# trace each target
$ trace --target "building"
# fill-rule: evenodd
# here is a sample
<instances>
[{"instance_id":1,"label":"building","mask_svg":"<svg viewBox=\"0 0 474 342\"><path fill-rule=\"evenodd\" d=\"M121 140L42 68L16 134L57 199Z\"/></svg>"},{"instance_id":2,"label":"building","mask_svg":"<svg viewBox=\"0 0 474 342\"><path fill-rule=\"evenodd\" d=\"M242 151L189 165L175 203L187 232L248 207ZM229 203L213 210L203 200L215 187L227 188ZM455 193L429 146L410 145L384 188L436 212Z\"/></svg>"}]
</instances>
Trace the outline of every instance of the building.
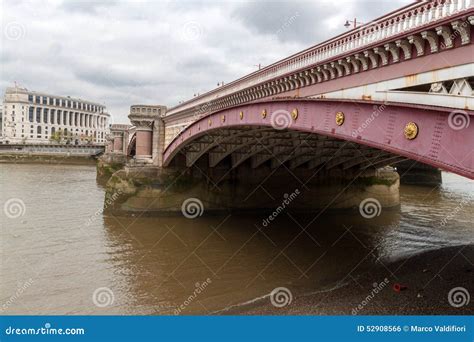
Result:
<instances>
[{"instance_id":1,"label":"building","mask_svg":"<svg viewBox=\"0 0 474 342\"><path fill-rule=\"evenodd\" d=\"M3 128L2 130L3 126L3 104L0 103L0 140L3 135Z\"/></svg>"},{"instance_id":2,"label":"building","mask_svg":"<svg viewBox=\"0 0 474 342\"><path fill-rule=\"evenodd\" d=\"M105 145L110 116L103 105L76 98L52 95L32 91L16 86L6 89L3 104L2 136L1 142L8 143L42 144L46 143L63 144L94 144Z\"/></svg>"}]
</instances>

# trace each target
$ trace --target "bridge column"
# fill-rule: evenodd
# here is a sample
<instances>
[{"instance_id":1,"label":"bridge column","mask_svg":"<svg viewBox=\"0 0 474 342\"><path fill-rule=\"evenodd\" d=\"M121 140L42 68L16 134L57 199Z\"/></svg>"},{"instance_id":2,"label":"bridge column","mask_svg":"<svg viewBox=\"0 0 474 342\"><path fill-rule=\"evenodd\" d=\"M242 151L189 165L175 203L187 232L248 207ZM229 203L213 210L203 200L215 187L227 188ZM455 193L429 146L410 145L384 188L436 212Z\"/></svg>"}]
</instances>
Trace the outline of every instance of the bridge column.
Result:
<instances>
[{"instance_id":1,"label":"bridge column","mask_svg":"<svg viewBox=\"0 0 474 342\"><path fill-rule=\"evenodd\" d=\"M164 124L161 118L167 108L163 106L133 105L128 116L132 124L136 129L136 153L134 162L141 164L148 164L160 167L162 164L162 158L164 146Z\"/></svg>"},{"instance_id":2,"label":"bridge column","mask_svg":"<svg viewBox=\"0 0 474 342\"><path fill-rule=\"evenodd\" d=\"M152 158L153 156L153 124L155 119L154 115L150 115L145 113L139 113L137 114L130 114L129 118L133 126L135 126L136 132L136 148L135 161L140 163L144 163L151 164L153 160Z\"/></svg>"},{"instance_id":3,"label":"bridge column","mask_svg":"<svg viewBox=\"0 0 474 342\"><path fill-rule=\"evenodd\" d=\"M153 133L152 144L153 148L152 151L153 165L160 167L162 167L163 163L163 155L165 147L165 126L164 121L160 118L156 118L154 122L153 129Z\"/></svg>"},{"instance_id":4,"label":"bridge column","mask_svg":"<svg viewBox=\"0 0 474 342\"><path fill-rule=\"evenodd\" d=\"M113 142L112 153L122 154L124 155L126 154L125 133L128 129L130 127L129 125L117 124L112 124L110 130L113 138Z\"/></svg>"}]
</instances>

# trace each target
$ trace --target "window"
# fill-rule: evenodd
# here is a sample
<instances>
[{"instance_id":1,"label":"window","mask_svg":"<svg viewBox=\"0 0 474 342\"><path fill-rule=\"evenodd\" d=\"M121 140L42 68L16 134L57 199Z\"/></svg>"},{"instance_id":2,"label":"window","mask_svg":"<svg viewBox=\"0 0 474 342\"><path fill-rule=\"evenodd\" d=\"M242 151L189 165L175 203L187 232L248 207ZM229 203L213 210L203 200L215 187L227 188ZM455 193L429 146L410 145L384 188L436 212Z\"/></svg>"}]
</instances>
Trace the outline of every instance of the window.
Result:
<instances>
[{"instance_id":1,"label":"window","mask_svg":"<svg viewBox=\"0 0 474 342\"><path fill-rule=\"evenodd\" d=\"M42 104L45 105L47 104L47 97L43 96L42 99Z\"/></svg>"},{"instance_id":2,"label":"window","mask_svg":"<svg viewBox=\"0 0 474 342\"><path fill-rule=\"evenodd\" d=\"M43 117L43 121L44 123L48 123L49 122L48 118L49 110L50 109L46 108L45 107Z\"/></svg>"},{"instance_id":3,"label":"window","mask_svg":"<svg viewBox=\"0 0 474 342\"><path fill-rule=\"evenodd\" d=\"M28 96L28 100L31 104L33 101L33 95L29 94Z\"/></svg>"},{"instance_id":4,"label":"window","mask_svg":"<svg viewBox=\"0 0 474 342\"><path fill-rule=\"evenodd\" d=\"M40 138L41 136L41 126L37 126L37 138Z\"/></svg>"},{"instance_id":5,"label":"window","mask_svg":"<svg viewBox=\"0 0 474 342\"><path fill-rule=\"evenodd\" d=\"M41 108L37 107L36 110L36 122L39 123L41 122Z\"/></svg>"},{"instance_id":6,"label":"window","mask_svg":"<svg viewBox=\"0 0 474 342\"><path fill-rule=\"evenodd\" d=\"M51 109L51 115L50 120L49 122L53 124L55 123L55 113L56 113L55 109Z\"/></svg>"},{"instance_id":7,"label":"window","mask_svg":"<svg viewBox=\"0 0 474 342\"><path fill-rule=\"evenodd\" d=\"M60 109L59 111L58 109L56 117L56 122L57 124L61 124L61 117L62 113Z\"/></svg>"},{"instance_id":8,"label":"window","mask_svg":"<svg viewBox=\"0 0 474 342\"><path fill-rule=\"evenodd\" d=\"M52 127L51 130L51 135L54 135L55 133L55 127Z\"/></svg>"},{"instance_id":9,"label":"window","mask_svg":"<svg viewBox=\"0 0 474 342\"><path fill-rule=\"evenodd\" d=\"M37 94L35 97L35 103L40 104L40 98Z\"/></svg>"}]
</instances>

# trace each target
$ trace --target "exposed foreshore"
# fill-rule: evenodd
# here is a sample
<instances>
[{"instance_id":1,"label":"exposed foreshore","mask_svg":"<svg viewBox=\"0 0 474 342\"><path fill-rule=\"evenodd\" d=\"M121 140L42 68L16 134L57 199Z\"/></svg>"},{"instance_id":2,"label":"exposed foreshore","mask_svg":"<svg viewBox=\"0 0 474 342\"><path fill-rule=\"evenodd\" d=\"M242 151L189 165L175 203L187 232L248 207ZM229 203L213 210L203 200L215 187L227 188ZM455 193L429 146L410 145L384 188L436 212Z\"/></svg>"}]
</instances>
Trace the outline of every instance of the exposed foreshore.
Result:
<instances>
[{"instance_id":1,"label":"exposed foreshore","mask_svg":"<svg viewBox=\"0 0 474 342\"><path fill-rule=\"evenodd\" d=\"M435 314L444 315L472 314L474 309L474 302L472 298L466 304L456 308L448 302L448 295L453 288L462 287L472 294L474 287L474 245L465 245L434 250L402 259L391 263L385 262L380 262L367 272L358 277L348 277L332 290L328 289L302 295L295 295L291 303L279 309L272 305L268 296L251 304L238 306L218 313L222 314L269 315L415 315ZM455 304L460 303L464 298L458 293L458 297L452 297Z\"/></svg>"}]
</instances>

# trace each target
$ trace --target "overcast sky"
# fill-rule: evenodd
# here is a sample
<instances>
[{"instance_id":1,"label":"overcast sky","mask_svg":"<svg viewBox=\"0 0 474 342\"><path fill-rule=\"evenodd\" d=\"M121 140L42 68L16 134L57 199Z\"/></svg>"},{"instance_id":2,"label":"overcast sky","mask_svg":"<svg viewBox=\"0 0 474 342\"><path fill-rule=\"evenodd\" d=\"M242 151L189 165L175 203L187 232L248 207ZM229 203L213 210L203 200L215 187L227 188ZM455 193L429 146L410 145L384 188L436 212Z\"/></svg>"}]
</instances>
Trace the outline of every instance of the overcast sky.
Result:
<instances>
[{"instance_id":1,"label":"overcast sky","mask_svg":"<svg viewBox=\"0 0 474 342\"><path fill-rule=\"evenodd\" d=\"M364 23L413 1L401 0L262 1L64 1L56 0L44 1L0 0L1 23L2 31L0 51L0 92L15 82L29 89L60 95L68 95L106 104L115 123L128 122L127 116L130 104L162 104L170 107L199 93L215 88L218 82L229 82L255 70L259 63L264 66L345 31L344 20L356 17Z\"/></svg>"}]
</instances>

